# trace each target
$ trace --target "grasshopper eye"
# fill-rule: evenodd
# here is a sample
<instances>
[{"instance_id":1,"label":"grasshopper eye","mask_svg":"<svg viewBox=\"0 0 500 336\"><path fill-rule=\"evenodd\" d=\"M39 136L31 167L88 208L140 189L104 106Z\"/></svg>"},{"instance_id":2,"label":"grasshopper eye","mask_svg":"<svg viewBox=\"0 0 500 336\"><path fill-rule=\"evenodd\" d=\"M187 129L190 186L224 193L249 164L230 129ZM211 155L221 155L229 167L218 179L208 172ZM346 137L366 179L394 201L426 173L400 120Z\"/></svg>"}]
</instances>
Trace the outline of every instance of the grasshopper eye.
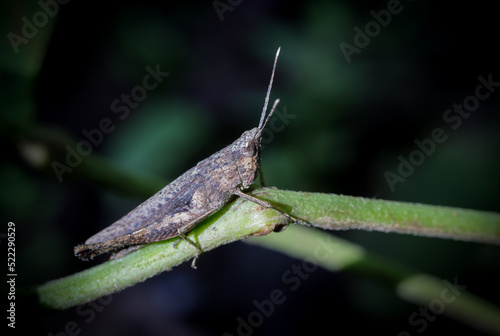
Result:
<instances>
[{"instance_id":1,"label":"grasshopper eye","mask_svg":"<svg viewBox=\"0 0 500 336\"><path fill-rule=\"evenodd\" d=\"M249 157L254 155L255 153L255 149L252 143L248 141L246 141L242 143L241 148L242 155L245 156Z\"/></svg>"}]
</instances>

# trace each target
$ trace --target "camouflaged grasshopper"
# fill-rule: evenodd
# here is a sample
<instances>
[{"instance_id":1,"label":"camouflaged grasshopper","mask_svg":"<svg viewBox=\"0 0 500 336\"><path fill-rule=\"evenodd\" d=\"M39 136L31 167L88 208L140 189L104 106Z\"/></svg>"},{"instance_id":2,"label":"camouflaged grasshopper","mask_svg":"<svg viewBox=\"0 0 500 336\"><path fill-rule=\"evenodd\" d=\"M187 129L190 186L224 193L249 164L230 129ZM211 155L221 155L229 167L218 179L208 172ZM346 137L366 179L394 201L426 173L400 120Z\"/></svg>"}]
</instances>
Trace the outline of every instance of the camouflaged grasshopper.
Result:
<instances>
[{"instance_id":1,"label":"camouflaged grasshopper","mask_svg":"<svg viewBox=\"0 0 500 336\"><path fill-rule=\"evenodd\" d=\"M192 263L194 268L196 259L201 251L201 247L185 235L196 225L219 209L228 202L233 195L249 200L267 208L273 207L270 203L249 195L243 192L253 183L259 173L263 184L260 161L260 156L262 132L280 100L275 101L267 118L265 118L274 76L275 69L280 49L279 47L275 57L272 73L258 127L244 132L235 142L197 164L126 215L105 229L91 237L84 244L74 247L75 255L82 259L87 260L106 252L113 252L112 258L118 258L148 243L179 237L196 247L198 252Z\"/></svg>"}]
</instances>

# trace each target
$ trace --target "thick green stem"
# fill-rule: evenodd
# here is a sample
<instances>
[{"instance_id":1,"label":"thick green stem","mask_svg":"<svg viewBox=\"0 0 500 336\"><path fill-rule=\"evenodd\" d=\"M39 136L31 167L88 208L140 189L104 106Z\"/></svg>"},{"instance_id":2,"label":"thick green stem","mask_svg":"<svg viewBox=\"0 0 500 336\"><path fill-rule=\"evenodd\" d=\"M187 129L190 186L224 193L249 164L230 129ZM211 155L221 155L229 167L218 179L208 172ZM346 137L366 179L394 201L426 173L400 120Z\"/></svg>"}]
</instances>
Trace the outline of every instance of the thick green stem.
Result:
<instances>
[{"instance_id":1,"label":"thick green stem","mask_svg":"<svg viewBox=\"0 0 500 336\"><path fill-rule=\"evenodd\" d=\"M270 202L301 221L326 229L350 229L354 228L435 236L467 240L473 240L498 243L499 239L500 215L492 213L459 209L373 200L345 196L284 191L273 189L257 189L253 194ZM73 275L41 285L36 290L41 302L50 307L61 309L84 303L105 295L116 292L171 268L195 256L196 248L182 241L176 250L173 246L175 239L166 241L150 244L117 260L110 261ZM289 219L275 209L264 209L255 203L239 200L225 207L199 225L189 234L189 238L200 243L203 250L207 251L221 245L251 236L264 235L274 230L277 225L285 224ZM384 280L389 280L391 285L398 285L402 278L414 273L384 260L373 258L365 260L357 267L367 272L375 267L377 271L370 273L378 278L382 273ZM337 255L357 260L366 253L361 247L346 242ZM286 252L291 249L297 253L297 257L305 257L308 252L300 249L306 245L289 242L283 242L275 246L279 250ZM339 267L329 265L328 269L339 269ZM391 278L392 273L396 273L396 278Z\"/></svg>"},{"instance_id":2,"label":"thick green stem","mask_svg":"<svg viewBox=\"0 0 500 336\"><path fill-rule=\"evenodd\" d=\"M287 191L272 189L262 189L254 191L255 195L272 203L296 218L304 221L313 226L329 230L342 230L357 229L373 231L391 232L431 237L500 244L500 214L488 212L447 207L389 201L340 195Z\"/></svg>"},{"instance_id":3,"label":"thick green stem","mask_svg":"<svg viewBox=\"0 0 500 336\"><path fill-rule=\"evenodd\" d=\"M88 302L97 298L117 292L160 273L171 269L175 266L194 257L197 252L196 248L185 241L180 241L176 249L173 245L178 239L172 239L150 244L121 258L109 261L76 274L49 282L36 288L37 294L41 303L49 307L57 309L63 309ZM199 243L204 251L253 235L264 235L272 231L278 223L285 224L287 219L280 213L272 209L263 210L261 206L251 202L239 200L233 204L222 209L192 230L188 236L192 240Z\"/></svg>"}]
</instances>

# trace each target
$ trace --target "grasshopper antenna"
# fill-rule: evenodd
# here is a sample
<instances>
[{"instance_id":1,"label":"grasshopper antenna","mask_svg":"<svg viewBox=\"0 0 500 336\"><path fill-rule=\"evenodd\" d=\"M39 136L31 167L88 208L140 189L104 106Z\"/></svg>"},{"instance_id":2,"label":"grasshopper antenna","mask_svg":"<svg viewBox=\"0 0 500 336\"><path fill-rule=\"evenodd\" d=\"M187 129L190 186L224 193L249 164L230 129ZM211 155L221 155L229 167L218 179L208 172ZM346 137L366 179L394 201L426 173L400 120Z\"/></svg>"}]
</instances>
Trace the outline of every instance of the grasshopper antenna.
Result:
<instances>
[{"instance_id":1,"label":"grasshopper antenna","mask_svg":"<svg viewBox=\"0 0 500 336\"><path fill-rule=\"evenodd\" d=\"M280 99L276 99L270 111L270 112L267 117L262 127L262 129L264 128L270 118L273 114L277 106L280 101Z\"/></svg>"},{"instance_id":2,"label":"grasshopper antenna","mask_svg":"<svg viewBox=\"0 0 500 336\"><path fill-rule=\"evenodd\" d=\"M264 121L270 96L270 94L274 77L275 70L277 62L281 47L279 47L276 54L275 58L271 77L266 96L264 105L259 124L258 129L263 129L263 128L267 122L274 111L279 100L275 101L275 102L272 109L265 122L264 124Z\"/></svg>"}]
</instances>

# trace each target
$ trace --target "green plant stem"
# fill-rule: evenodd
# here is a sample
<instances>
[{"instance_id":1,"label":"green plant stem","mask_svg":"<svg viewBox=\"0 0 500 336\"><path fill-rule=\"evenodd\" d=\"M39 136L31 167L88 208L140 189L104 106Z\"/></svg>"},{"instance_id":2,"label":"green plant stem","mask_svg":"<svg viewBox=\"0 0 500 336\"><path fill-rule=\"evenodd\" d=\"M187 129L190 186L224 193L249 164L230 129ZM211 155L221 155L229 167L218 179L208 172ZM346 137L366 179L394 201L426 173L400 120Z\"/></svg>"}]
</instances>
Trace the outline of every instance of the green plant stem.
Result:
<instances>
[{"instance_id":1,"label":"green plant stem","mask_svg":"<svg viewBox=\"0 0 500 336\"><path fill-rule=\"evenodd\" d=\"M328 230L341 230L358 229L372 231L392 232L404 234L411 234L420 236L446 238L450 239L500 244L500 214L496 213L448 207L388 201L382 200L331 194L286 191L274 189L261 189L255 191L254 195L266 200L298 219L302 220L310 225Z\"/></svg>"},{"instance_id":2,"label":"green plant stem","mask_svg":"<svg viewBox=\"0 0 500 336\"><path fill-rule=\"evenodd\" d=\"M51 281L36 288L39 301L50 308L63 309L85 303L100 297L117 292L162 272L168 270L181 263L194 257L197 253L196 248L184 241L180 241L176 249L173 245L178 239L172 239L150 244L121 258L109 261L81 272L56 280ZM277 211L272 209L263 210L262 207L252 202L238 200L222 209L192 230L188 236L192 240L199 243L204 251L253 235L264 235L274 230L276 224L286 224L287 218Z\"/></svg>"},{"instance_id":3,"label":"green plant stem","mask_svg":"<svg viewBox=\"0 0 500 336\"><path fill-rule=\"evenodd\" d=\"M42 160L35 161L25 156L26 163L36 169L42 171L54 181L58 181L57 170L62 180L61 183L70 182L88 183L100 188L109 189L121 194L141 198L148 198L168 183L165 179L141 175L136 172L127 171L111 161L96 153L81 158L80 162L74 165L75 157L71 157L71 163L68 162L68 147L75 151L78 143L60 130L39 126L27 128L17 132L14 141L18 143L18 148L22 149L27 146L35 148L42 153ZM57 168L53 167L58 164Z\"/></svg>"},{"instance_id":4,"label":"green plant stem","mask_svg":"<svg viewBox=\"0 0 500 336\"><path fill-rule=\"evenodd\" d=\"M343 228L342 223L346 223L345 229L356 228L377 229L377 225L381 226L380 230L390 232L393 227L398 232L447 237L494 242L498 242L498 229L500 216L497 214L457 209L365 199L335 195L303 193L271 189L257 189L252 194L269 201L291 215L316 226L339 229ZM52 308L63 309L90 301L99 297L116 292L171 268L195 256L197 249L182 241L176 250L173 246L175 239L150 244L119 259L110 261L73 275L49 282L36 288L39 301ZM275 209L264 209L254 203L238 199L201 223L189 234L189 238L200 243L205 252L221 245L251 236L265 235L273 231L277 225L285 224L289 219ZM373 258L359 266L367 271L375 267L376 271L370 273L372 277L383 277L385 281L393 279L391 285L398 285L402 276L409 276L412 272L398 267L388 262ZM347 258L358 258L357 255L366 253L361 247L349 243L341 251L351 251L346 254ZM293 249L304 258L308 254L300 251L301 244L287 243L280 250ZM460 217L460 230L451 230L456 217ZM426 211L440 217L437 223L432 215L426 215ZM389 276L397 273L396 281ZM439 230L433 229L438 224ZM376 214L381 211L383 215ZM402 227L406 229L398 231Z\"/></svg>"},{"instance_id":5,"label":"green plant stem","mask_svg":"<svg viewBox=\"0 0 500 336\"><path fill-rule=\"evenodd\" d=\"M500 309L467 291L466 284L457 278L449 279L440 279L370 253L360 246L336 237L322 231L300 226L294 226L279 234L271 234L265 237L251 238L245 242L280 252L310 263L314 263L323 268L332 271L344 271L353 272L391 287L401 299L429 309L435 315L443 314L463 323L485 332L500 334ZM419 312L417 307L414 312Z\"/></svg>"}]
</instances>

